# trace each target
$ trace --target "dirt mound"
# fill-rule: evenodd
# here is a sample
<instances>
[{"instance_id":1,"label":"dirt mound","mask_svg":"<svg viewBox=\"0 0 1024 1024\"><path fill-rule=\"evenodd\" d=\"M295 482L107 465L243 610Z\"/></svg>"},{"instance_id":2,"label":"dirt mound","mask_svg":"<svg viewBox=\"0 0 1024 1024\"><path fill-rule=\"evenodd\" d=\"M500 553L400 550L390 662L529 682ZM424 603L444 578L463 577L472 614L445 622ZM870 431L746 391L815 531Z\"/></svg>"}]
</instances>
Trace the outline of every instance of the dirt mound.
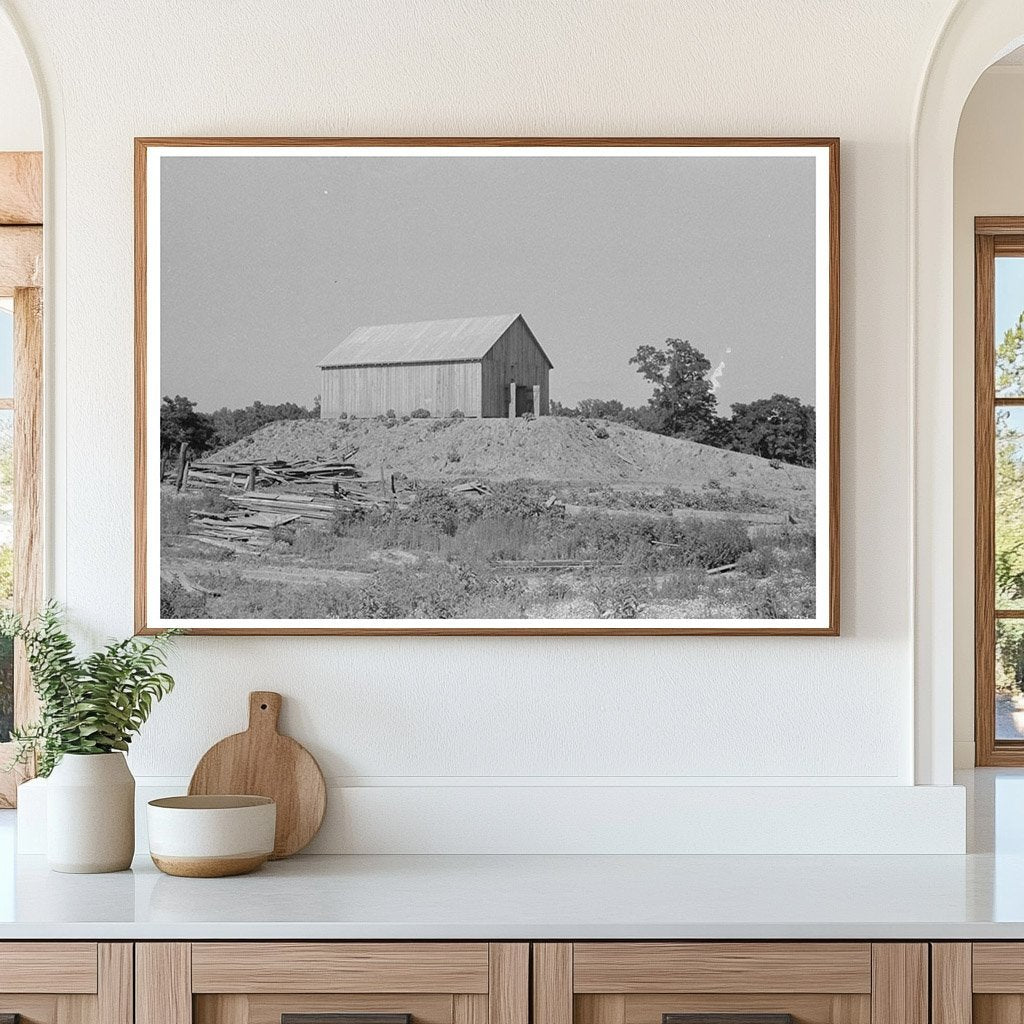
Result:
<instances>
[{"instance_id":1,"label":"dirt mound","mask_svg":"<svg viewBox=\"0 0 1024 1024\"><path fill-rule=\"evenodd\" d=\"M357 446L354 461L366 476L378 476L381 469L419 479L525 479L628 487L677 487L689 493L719 489L736 494L746 491L780 507L808 509L814 502L814 471L639 430L620 424L561 417L542 417L535 420L475 419L428 419L388 424L373 420L285 421L272 424L209 457L213 461L329 459Z\"/></svg>"}]
</instances>

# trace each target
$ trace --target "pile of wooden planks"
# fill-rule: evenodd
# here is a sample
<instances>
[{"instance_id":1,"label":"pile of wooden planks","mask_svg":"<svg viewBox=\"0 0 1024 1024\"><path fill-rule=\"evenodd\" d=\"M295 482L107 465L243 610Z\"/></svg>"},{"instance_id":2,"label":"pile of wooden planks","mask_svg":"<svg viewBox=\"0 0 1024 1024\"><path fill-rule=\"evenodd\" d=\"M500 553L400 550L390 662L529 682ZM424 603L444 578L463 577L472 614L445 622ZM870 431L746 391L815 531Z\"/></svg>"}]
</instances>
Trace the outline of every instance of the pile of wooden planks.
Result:
<instances>
[{"instance_id":1,"label":"pile of wooden planks","mask_svg":"<svg viewBox=\"0 0 1024 1024\"><path fill-rule=\"evenodd\" d=\"M219 513L197 510L190 513L190 534L214 546L238 549L239 543L246 548L267 547L271 542L271 533L275 528L299 522L331 521L340 514L366 511L373 508L390 506L391 500L358 492L346 493L332 498L306 493L268 491L225 494L233 509Z\"/></svg>"},{"instance_id":2,"label":"pile of wooden planks","mask_svg":"<svg viewBox=\"0 0 1024 1024\"><path fill-rule=\"evenodd\" d=\"M235 487L251 490L258 484L273 485L332 487L339 479L360 477L359 471L352 461L357 449L353 448L341 454L337 460L326 461L304 460L290 463L279 459L271 460L224 462L201 461L190 463L184 478L186 485L214 488Z\"/></svg>"},{"instance_id":3,"label":"pile of wooden planks","mask_svg":"<svg viewBox=\"0 0 1024 1024\"><path fill-rule=\"evenodd\" d=\"M232 511L223 513L206 512L197 510L191 513L191 533L198 539L213 546L234 549L241 543L249 547L267 547L271 541L270 533L275 528L292 522L300 517L295 514L270 514L263 512Z\"/></svg>"},{"instance_id":4,"label":"pile of wooden planks","mask_svg":"<svg viewBox=\"0 0 1024 1024\"><path fill-rule=\"evenodd\" d=\"M292 523L332 521L338 516L365 512L375 508L392 508L398 501L394 477L389 477L382 466L380 483L360 479L359 471L351 461L358 449L353 448L342 453L336 461L303 460L291 463L281 460L191 463L181 475L185 484L218 489L231 508L223 513L195 510L190 513L190 535L211 545L238 550L269 546L273 529Z\"/></svg>"},{"instance_id":5,"label":"pile of wooden planks","mask_svg":"<svg viewBox=\"0 0 1024 1024\"><path fill-rule=\"evenodd\" d=\"M306 493L266 491L226 495L227 500L234 506L248 511L293 514L297 518L313 520L332 520L340 513L366 510L390 503L382 497L355 491L346 491L330 497Z\"/></svg>"}]
</instances>

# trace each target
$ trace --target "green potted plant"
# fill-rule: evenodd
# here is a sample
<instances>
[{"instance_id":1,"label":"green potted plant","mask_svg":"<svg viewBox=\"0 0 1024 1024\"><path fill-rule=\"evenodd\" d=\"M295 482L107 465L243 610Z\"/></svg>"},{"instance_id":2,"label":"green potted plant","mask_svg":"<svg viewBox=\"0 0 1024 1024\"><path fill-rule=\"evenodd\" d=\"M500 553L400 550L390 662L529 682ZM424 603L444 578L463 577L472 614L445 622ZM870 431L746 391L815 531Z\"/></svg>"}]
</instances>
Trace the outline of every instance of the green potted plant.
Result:
<instances>
[{"instance_id":1,"label":"green potted plant","mask_svg":"<svg viewBox=\"0 0 1024 1024\"><path fill-rule=\"evenodd\" d=\"M154 704L173 689L173 678L163 670L172 631L149 638L134 637L112 643L84 657L78 658L57 606L50 602L37 618L26 623L11 611L0 613L0 634L22 642L41 710L37 721L11 733L18 750L14 765L35 757L37 774L47 778L47 859L52 870L80 873L124 870L129 867L134 853L134 781L124 757L133 736L148 718Z\"/></svg>"}]
</instances>

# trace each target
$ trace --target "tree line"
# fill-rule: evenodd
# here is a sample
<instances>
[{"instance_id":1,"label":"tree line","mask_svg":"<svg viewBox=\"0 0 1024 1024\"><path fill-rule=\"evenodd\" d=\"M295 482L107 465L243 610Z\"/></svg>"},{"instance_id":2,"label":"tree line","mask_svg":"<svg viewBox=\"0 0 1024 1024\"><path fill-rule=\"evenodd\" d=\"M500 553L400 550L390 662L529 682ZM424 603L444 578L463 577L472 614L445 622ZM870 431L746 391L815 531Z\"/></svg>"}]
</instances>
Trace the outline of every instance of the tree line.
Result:
<instances>
[{"instance_id":1,"label":"tree line","mask_svg":"<svg viewBox=\"0 0 1024 1024\"><path fill-rule=\"evenodd\" d=\"M555 401L549 402L551 415L599 418L629 424L639 429L811 468L815 462L815 409L792 397L777 393L748 403L732 403L730 416L719 415L711 376L711 363L693 344L683 339L667 339L664 349L642 344L629 362L654 388L646 406L630 407L615 399L584 399L571 409Z\"/></svg>"},{"instance_id":2,"label":"tree line","mask_svg":"<svg viewBox=\"0 0 1024 1024\"><path fill-rule=\"evenodd\" d=\"M720 416L710 375L711 363L692 343L681 339L667 339L663 348L642 344L629 362L654 388L646 406L628 407L616 399L587 398L572 408L550 401L551 415L597 418L628 424L643 430L807 467L815 463L815 409L795 398L778 393L746 403L732 403L730 416ZM163 397L161 407L161 452L167 456L176 453L185 441L197 456L224 447L274 421L320 418L319 397L310 408L289 402L271 406L257 401L244 408L201 413L187 396Z\"/></svg>"},{"instance_id":3,"label":"tree line","mask_svg":"<svg viewBox=\"0 0 1024 1024\"><path fill-rule=\"evenodd\" d=\"M182 443L187 443L194 454L199 455L225 447L273 422L284 420L318 419L320 415L320 404L318 396L310 409L288 401L277 405L269 405L257 401L247 407L232 410L224 407L213 413L201 413L196 408L197 403L183 396L177 395L172 398L165 395L161 403L160 433L162 454L171 455L178 452Z\"/></svg>"}]
</instances>

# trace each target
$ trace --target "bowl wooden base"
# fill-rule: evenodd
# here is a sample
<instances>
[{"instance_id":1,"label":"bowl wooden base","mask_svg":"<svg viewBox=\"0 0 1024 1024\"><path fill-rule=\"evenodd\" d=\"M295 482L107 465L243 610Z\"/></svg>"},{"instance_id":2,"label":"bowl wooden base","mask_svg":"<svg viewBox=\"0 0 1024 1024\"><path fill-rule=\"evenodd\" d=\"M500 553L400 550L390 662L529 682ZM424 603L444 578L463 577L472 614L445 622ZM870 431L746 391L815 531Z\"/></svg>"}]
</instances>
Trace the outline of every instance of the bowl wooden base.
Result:
<instances>
[{"instance_id":1,"label":"bowl wooden base","mask_svg":"<svg viewBox=\"0 0 1024 1024\"><path fill-rule=\"evenodd\" d=\"M216 857L204 858L172 857L152 855L153 862L162 872L174 876L198 878L207 878L226 877L245 874L256 870L266 862L269 855L264 853L237 857Z\"/></svg>"}]
</instances>

